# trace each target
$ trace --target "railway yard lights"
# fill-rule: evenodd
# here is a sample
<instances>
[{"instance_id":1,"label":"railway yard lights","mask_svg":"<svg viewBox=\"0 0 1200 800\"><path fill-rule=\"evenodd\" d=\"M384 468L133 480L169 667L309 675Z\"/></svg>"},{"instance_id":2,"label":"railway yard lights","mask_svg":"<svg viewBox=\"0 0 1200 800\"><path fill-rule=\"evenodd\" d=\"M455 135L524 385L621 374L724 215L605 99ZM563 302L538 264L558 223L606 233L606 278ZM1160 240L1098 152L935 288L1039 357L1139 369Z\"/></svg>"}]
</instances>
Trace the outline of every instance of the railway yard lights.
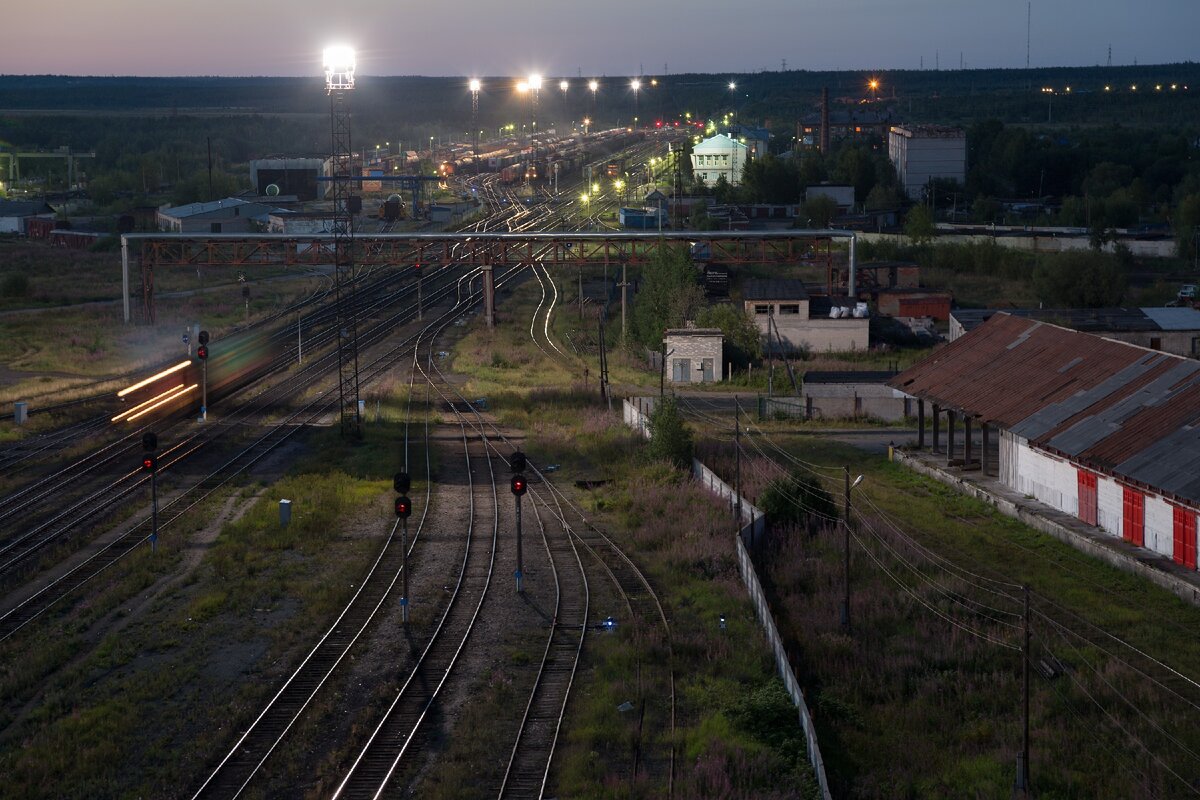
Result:
<instances>
[{"instance_id":1,"label":"railway yard lights","mask_svg":"<svg viewBox=\"0 0 1200 800\"><path fill-rule=\"evenodd\" d=\"M639 94L641 86L641 81L638 79L633 79L630 85L634 95L635 104L634 127L637 128L637 123L639 111Z\"/></svg>"},{"instance_id":2,"label":"railway yard lights","mask_svg":"<svg viewBox=\"0 0 1200 800\"><path fill-rule=\"evenodd\" d=\"M510 482L510 487L515 499L516 541L516 558L517 562L515 574L517 593L523 592L522 510L521 498L527 491L527 482L523 473L528 463L524 452L516 451L510 461L510 467L513 472Z\"/></svg>"},{"instance_id":3,"label":"railway yard lights","mask_svg":"<svg viewBox=\"0 0 1200 800\"><path fill-rule=\"evenodd\" d=\"M477 124L479 100L479 95L482 85L480 79L471 79L469 82L469 88L472 98L472 130L475 131L474 139L473 155L477 163L479 151L479 136L482 131L478 131ZM478 171L478 164L476 164L476 171Z\"/></svg>"},{"instance_id":4,"label":"railway yard lights","mask_svg":"<svg viewBox=\"0 0 1200 800\"><path fill-rule=\"evenodd\" d=\"M150 538L152 551L156 550L158 529L157 518L158 505L157 500L157 457L156 453L157 445L157 435L150 430L143 434L142 441L144 453L142 461L142 469L150 473L152 493L152 528Z\"/></svg>"},{"instance_id":5,"label":"railway yard lights","mask_svg":"<svg viewBox=\"0 0 1200 800\"><path fill-rule=\"evenodd\" d=\"M412 485L408 472L397 472L394 477L394 488L398 495L395 501L395 512L400 521L402 534L401 542L402 554L402 595L400 601L403 623L407 625L409 618L409 571L407 559L408 547L408 520L412 510L412 505L407 493Z\"/></svg>"},{"instance_id":6,"label":"railway yard lights","mask_svg":"<svg viewBox=\"0 0 1200 800\"><path fill-rule=\"evenodd\" d=\"M202 369L202 403L198 422L205 422L207 418L207 362L209 355L208 344L210 336L207 330L200 330L198 337L199 344L196 351L197 358L201 361Z\"/></svg>"}]
</instances>

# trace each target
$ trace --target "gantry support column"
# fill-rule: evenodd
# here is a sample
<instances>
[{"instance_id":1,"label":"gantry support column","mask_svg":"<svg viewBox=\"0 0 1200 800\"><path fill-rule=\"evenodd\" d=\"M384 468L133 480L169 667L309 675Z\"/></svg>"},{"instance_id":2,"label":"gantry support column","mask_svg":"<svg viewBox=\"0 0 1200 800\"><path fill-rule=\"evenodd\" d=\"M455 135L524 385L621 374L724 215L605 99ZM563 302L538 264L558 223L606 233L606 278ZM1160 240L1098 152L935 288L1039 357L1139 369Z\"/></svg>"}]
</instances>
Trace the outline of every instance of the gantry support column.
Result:
<instances>
[{"instance_id":1,"label":"gantry support column","mask_svg":"<svg viewBox=\"0 0 1200 800\"><path fill-rule=\"evenodd\" d=\"M965 430L963 468L968 470L973 468L973 454L972 431L971 419L969 415L964 414L964 428Z\"/></svg>"},{"instance_id":2,"label":"gantry support column","mask_svg":"<svg viewBox=\"0 0 1200 800\"><path fill-rule=\"evenodd\" d=\"M989 475L989 465L988 461L990 429L986 423L981 423L981 454L980 458L981 468L981 473L985 476Z\"/></svg>"},{"instance_id":3,"label":"gantry support column","mask_svg":"<svg viewBox=\"0 0 1200 800\"><path fill-rule=\"evenodd\" d=\"M932 404L933 421L932 442L932 448L931 452L936 453L940 452L939 448L940 418L941 408L936 404Z\"/></svg>"},{"instance_id":4,"label":"gantry support column","mask_svg":"<svg viewBox=\"0 0 1200 800\"><path fill-rule=\"evenodd\" d=\"M947 466L950 466L953 459L955 450L955 412L952 410L947 410L947 445L946 460Z\"/></svg>"},{"instance_id":5,"label":"gantry support column","mask_svg":"<svg viewBox=\"0 0 1200 800\"><path fill-rule=\"evenodd\" d=\"M925 405L923 399L918 399L918 437L917 450L923 450L925 446Z\"/></svg>"},{"instance_id":6,"label":"gantry support column","mask_svg":"<svg viewBox=\"0 0 1200 800\"><path fill-rule=\"evenodd\" d=\"M495 328L495 289L493 265L485 265L482 269L482 276L484 307L484 314L487 328Z\"/></svg>"}]
</instances>

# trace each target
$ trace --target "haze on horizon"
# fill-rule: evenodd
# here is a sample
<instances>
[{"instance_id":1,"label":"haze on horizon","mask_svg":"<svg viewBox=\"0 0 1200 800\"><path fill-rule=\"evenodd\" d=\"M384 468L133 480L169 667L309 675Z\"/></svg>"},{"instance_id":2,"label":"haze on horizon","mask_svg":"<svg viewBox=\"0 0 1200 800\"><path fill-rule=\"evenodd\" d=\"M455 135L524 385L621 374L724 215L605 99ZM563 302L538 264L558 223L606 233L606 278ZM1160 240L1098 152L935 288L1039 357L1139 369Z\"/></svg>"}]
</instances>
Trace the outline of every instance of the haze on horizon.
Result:
<instances>
[{"instance_id":1,"label":"haze on horizon","mask_svg":"<svg viewBox=\"0 0 1200 800\"><path fill-rule=\"evenodd\" d=\"M738 73L780 69L785 58L788 70L907 69L959 68L960 57L967 68L1024 68L1026 61L1026 1L1022 0L692 0L685 2L614 0L593 3L463 0L452 4L406 3L402 8L376 0L234 3L227 0L165 5L144 0L62 0L50 13L38 4L20 3L4 12L5 49L0 59L0 74L282 76L319 75L321 47L336 40L357 47L361 75L517 75L537 71L548 75L587 76L699 72ZM1033 0L1031 67L1105 65L1111 45L1113 65L1167 63L1193 60L1200 5L1196 0Z\"/></svg>"}]
</instances>

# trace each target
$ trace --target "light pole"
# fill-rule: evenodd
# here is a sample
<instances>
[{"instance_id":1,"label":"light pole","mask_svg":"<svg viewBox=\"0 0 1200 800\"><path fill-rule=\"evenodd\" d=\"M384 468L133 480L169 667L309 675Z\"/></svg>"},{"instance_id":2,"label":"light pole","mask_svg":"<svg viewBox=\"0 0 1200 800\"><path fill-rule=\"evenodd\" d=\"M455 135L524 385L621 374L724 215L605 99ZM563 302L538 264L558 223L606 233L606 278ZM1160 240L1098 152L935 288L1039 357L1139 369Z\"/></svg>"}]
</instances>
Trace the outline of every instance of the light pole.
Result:
<instances>
[{"instance_id":1,"label":"light pole","mask_svg":"<svg viewBox=\"0 0 1200 800\"><path fill-rule=\"evenodd\" d=\"M638 79L633 79L630 85L634 95L635 103L634 128L638 128L639 102L639 94L641 86L641 81Z\"/></svg>"},{"instance_id":2,"label":"light pole","mask_svg":"<svg viewBox=\"0 0 1200 800\"><path fill-rule=\"evenodd\" d=\"M599 86L599 81L593 79L588 82L588 88L590 89L592 98L592 106L591 111L593 117L596 113L597 94Z\"/></svg>"},{"instance_id":3,"label":"light pole","mask_svg":"<svg viewBox=\"0 0 1200 800\"><path fill-rule=\"evenodd\" d=\"M528 86L532 93L531 118L531 125L532 135L536 137L537 131L537 123L539 95L542 84L542 76L536 73L529 76L528 81ZM537 147L535 138L534 151L534 157L537 158Z\"/></svg>"},{"instance_id":4,"label":"light pole","mask_svg":"<svg viewBox=\"0 0 1200 800\"><path fill-rule=\"evenodd\" d=\"M564 79L559 81L559 87L561 92L563 120L562 123L564 126L570 115L567 108L568 104L568 99L569 81Z\"/></svg>"},{"instance_id":5,"label":"light pole","mask_svg":"<svg viewBox=\"0 0 1200 800\"><path fill-rule=\"evenodd\" d=\"M851 629L850 614L850 527L851 505L851 490L859 485L865 477L861 474L851 483L849 470L848 466L844 466L844 477L845 481L843 522L844 540L844 585L845 593L841 610L841 620L842 626L848 633Z\"/></svg>"},{"instance_id":6,"label":"light pole","mask_svg":"<svg viewBox=\"0 0 1200 800\"><path fill-rule=\"evenodd\" d=\"M871 78L868 82L868 87L871 91L872 95L872 101L877 100L877 91L879 87L879 80L875 78Z\"/></svg>"}]
</instances>

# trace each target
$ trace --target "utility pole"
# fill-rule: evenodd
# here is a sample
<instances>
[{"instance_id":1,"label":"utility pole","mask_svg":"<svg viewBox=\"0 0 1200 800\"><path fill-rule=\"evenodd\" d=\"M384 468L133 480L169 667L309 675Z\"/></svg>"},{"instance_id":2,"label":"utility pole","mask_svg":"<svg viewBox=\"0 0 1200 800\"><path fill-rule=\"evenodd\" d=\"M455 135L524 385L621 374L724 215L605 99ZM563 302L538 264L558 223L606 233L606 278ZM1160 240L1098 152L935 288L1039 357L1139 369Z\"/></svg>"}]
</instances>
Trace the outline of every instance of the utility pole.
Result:
<instances>
[{"instance_id":1,"label":"utility pole","mask_svg":"<svg viewBox=\"0 0 1200 800\"><path fill-rule=\"evenodd\" d=\"M627 259L622 259L622 270L620 287L621 293L622 343L627 339L627 316L626 312L627 302L627 289L628 285L627 276Z\"/></svg>"},{"instance_id":2,"label":"utility pole","mask_svg":"<svg viewBox=\"0 0 1200 800\"><path fill-rule=\"evenodd\" d=\"M736 460L735 477L735 530L740 529L741 517L741 460L740 456L741 452L740 441L740 406L739 399L735 394L735 456Z\"/></svg>"},{"instance_id":3,"label":"utility pole","mask_svg":"<svg viewBox=\"0 0 1200 800\"><path fill-rule=\"evenodd\" d=\"M1017 788L1023 798L1030 797L1030 768L1029 764L1030 754L1029 674L1030 670L1030 621L1029 588L1026 584L1023 588L1023 636L1022 659L1022 702L1023 728L1022 751L1018 761Z\"/></svg>"},{"instance_id":4,"label":"utility pole","mask_svg":"<svg viewBox=\"0 0 1200 800\"><path fill-rule=\"evenodd\" d=\"M841 610L841 623L843 628L848 634L851 630L850 611L850 524L851 502L850 496L851 488L848 464L844 468L844 504L843 521L844 543L844 597Z\"/></svg>"}]
</instances>

